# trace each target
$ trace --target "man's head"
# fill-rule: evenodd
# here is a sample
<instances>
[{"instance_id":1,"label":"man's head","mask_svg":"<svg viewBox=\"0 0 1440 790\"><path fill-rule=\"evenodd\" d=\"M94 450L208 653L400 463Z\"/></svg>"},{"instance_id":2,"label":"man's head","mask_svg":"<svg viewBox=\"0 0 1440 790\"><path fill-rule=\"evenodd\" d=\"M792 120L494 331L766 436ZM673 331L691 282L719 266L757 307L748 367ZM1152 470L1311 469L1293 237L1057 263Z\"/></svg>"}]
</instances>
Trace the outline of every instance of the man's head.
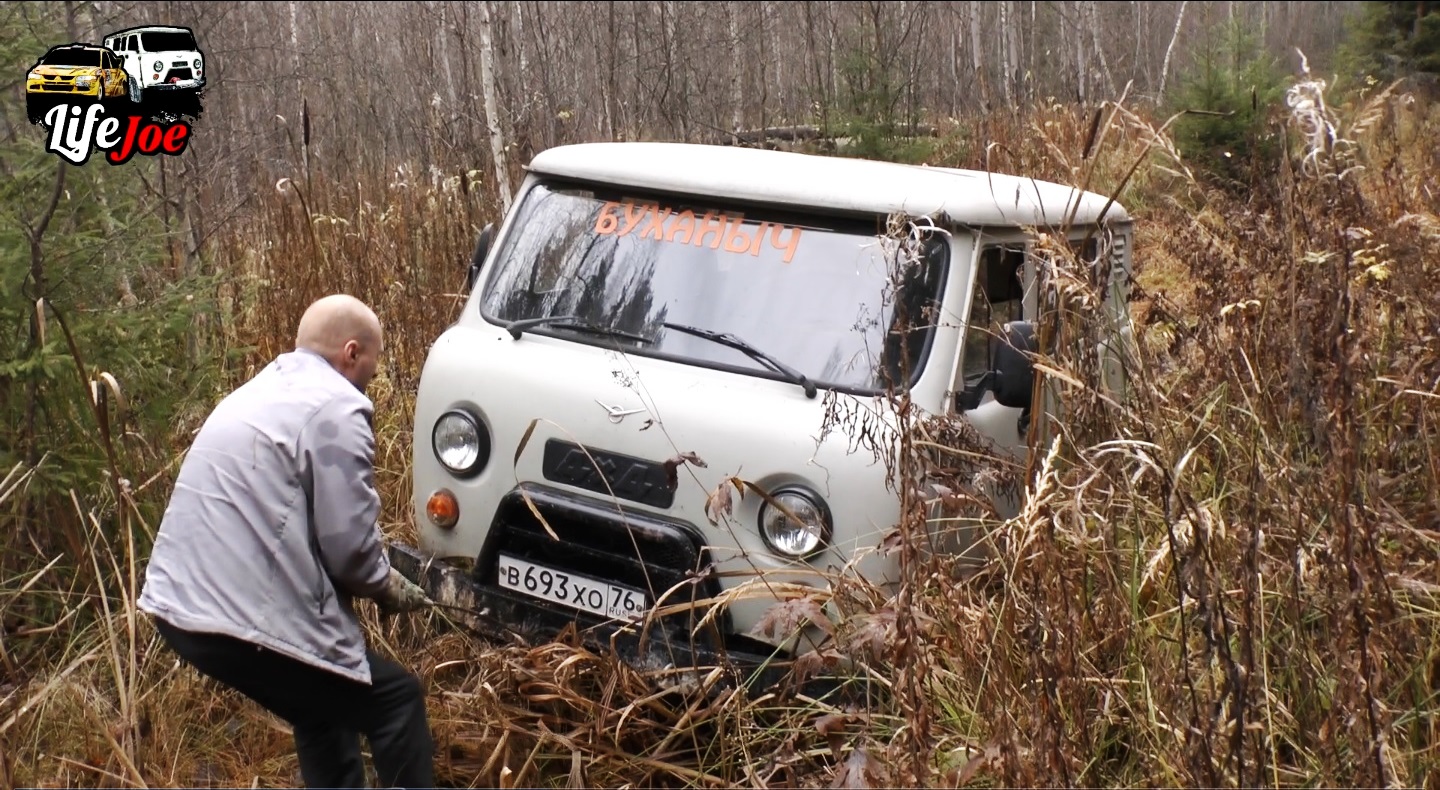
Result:
<instances>
[{"instance_id":1,"label":"man's head","mask_svg":"<svg viewBox=\"0 0 1440 790\"><path fill-rule=\"evenodd\" d=\"M324 357L343 376L363 392L374 375L383 346L382 330L376 314L360 300L345 294L334 294L317 300L309 306L299 322L296 338L296 348L310 350Z\"/></svg>"}]
</instances>

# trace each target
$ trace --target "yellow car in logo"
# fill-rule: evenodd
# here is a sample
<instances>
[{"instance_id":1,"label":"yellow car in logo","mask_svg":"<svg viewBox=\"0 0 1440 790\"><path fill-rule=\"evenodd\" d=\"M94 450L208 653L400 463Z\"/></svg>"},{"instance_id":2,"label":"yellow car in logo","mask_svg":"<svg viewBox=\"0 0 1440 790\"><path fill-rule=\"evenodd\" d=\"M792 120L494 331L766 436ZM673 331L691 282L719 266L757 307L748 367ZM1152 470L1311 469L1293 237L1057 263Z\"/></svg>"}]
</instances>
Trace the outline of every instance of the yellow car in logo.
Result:
<instances>
[{"instance_id":1,"label":"yellow car in logo","mask_svg":"<svg viewBox=\"0 0 1440 790\"><path fill-rule=\"evenodd\" d=\"M26 91L27 109L31 122L38 122L47 110L60 102L110 102L116 99L128 99L133 102L139 101L139 94L118 56L108 48L81 44L54 46L42 56L26 77Z\"/></svg>"}]
</instances>

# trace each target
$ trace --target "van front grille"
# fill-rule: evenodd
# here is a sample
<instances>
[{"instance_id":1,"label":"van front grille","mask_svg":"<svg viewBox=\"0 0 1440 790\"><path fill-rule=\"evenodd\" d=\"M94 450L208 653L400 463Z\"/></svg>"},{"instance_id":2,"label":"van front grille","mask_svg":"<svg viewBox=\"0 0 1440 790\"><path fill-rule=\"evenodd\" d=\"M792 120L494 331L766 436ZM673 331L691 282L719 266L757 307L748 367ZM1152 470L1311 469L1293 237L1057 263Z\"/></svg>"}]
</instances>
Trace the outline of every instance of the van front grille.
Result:
<instances>
[{"instance_id":1,"label":"van front grille","mask_svg":"<svg viewBox=\"0 0 1440 790\"><path fill-rule=\"evenodd\" d=\"M668 593L661 605L680 604L717 595L719 583L705 573L710 559L693 529L684 523L615 508L606 502L563 492L545 486L527 485L508 494L498 507L488 541L476 566L477 582L496 585L498 556L501 552L554 570L567 571L647 592L652 605ZM687 627L705 614L701 612L671 616L674 627ZM534 516L536 512L543 516L544 524Z\"/></svg>"}]
</instances>

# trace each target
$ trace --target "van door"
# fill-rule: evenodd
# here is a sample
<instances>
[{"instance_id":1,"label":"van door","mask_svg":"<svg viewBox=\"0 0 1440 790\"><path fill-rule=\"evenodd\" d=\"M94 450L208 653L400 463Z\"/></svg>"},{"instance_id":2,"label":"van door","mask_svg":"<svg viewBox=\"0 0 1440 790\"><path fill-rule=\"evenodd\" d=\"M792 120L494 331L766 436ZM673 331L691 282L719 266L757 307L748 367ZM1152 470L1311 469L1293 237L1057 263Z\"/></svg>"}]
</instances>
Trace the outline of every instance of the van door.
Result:
<instances>
[{"instance_id":1,"label":"van door","mask_svg":"<svg viewBox=\"0 0 1440 790\"><path fill-rule=\"evenodd\" d=\"M123 39L122 44L123 50L121 54L126 72L136 81L137 87L145 84L142 72L144 67L141 60L141 54L139 50L139 35L131 34Z\"/></svg>"},{"instance_id":2,"label":"van door","mask_svg":"<svg viewBox=\"0 0 1440 790\"><path fill-rule=\"evenodd\" d=\"M957 393L954 408L965 415L980 433L994 440L998 449L1006 450L1014 460L1025 460L1031 436L1025 409L1006 407L997 402L984 381L986 374L993 370L997 347L1003 343L1002 329L1008 321L1038 322L1041 310L1039 295L1046 291L1044 279L1050 267L1040 256L1046 255L1028 240L994 240L980 245L976 259L959 378L955 385ZM1094 268L1102 249L1100 241L1093 237L1083 241L1078 236L1069 240L1069 248L1087 265ZM1055 413L1058 393L1051 381L1042 390L1044 396L1037 410L1041 413ZM1045 421L1041 420L1037 446L1048 446L1049 438Z\"/></svg>"},{"instance_id":3,"label":"van door","mask_svg":"<svg viewBox=\"0 0 1440 790\"><path fill-rule=\"evenodd\" d=\"M1033 293L1027 303L1026 283L1033 282L1033 266L1024 242L998 242L982 243L976 256L960 368L961 382L957 383L954 409L964 414L980 433L991 439L1014 460L1023 459L1026 451L1026 438L1021 421L1025 410L1004 406L995 400L990 381L997 346L1002 342L1004 324L1012 321L1033 320L1035 312Z\"/></svg>"}]
</instances>

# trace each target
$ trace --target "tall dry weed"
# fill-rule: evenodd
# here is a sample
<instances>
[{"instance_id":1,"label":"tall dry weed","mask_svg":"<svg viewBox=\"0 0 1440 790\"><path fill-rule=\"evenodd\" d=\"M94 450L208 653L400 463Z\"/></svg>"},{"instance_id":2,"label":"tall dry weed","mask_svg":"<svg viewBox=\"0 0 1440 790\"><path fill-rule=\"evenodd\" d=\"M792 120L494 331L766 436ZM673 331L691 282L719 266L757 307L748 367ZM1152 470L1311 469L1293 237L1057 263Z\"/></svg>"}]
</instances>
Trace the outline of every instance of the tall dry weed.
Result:
<instances>
[{"instance_id":1,"label":"tall dry weed","mask_svg":"<svg viewBox=\"0 0 1440 790\"><path fill-rule=\"evenodd\" d=\"M1293 148L1280 173L1256 174L1256 189L1243 203L1189 184L1201 201L1187 216L1167 210L1167 257L1184 262L1186 275L1166 354L1152 358L1144 335L1160 327L1141 324L1126 404L1101 398L1091 334L1105 321L1092 267L1059 247L1051 252L1050 322L1055 330L1042 363L1066 383L1049 443L1037 447L1024 513L992 528L1002 536L993 570L1003 585L959 587L921 601L933 639L964 633L956 652L929 666L934 685L952 690L942 707L958 712L933 738L939 753L965 758L949 777L973 779L985 773L1006 784L1401 784L1434 782L1431 725L1436 506L1437 306L1436 239L1422 230L1434 216L1432 161L1412 171L1400 161L1418 153L1393 142L1407 131L1385 122L1411 100L1392 90L1341 110L1325 107L1322 82L1298 83L1283 128ZM1142 297L1147 260L1155 248L1136 249Z\"/></svg>"}]
</instances>

